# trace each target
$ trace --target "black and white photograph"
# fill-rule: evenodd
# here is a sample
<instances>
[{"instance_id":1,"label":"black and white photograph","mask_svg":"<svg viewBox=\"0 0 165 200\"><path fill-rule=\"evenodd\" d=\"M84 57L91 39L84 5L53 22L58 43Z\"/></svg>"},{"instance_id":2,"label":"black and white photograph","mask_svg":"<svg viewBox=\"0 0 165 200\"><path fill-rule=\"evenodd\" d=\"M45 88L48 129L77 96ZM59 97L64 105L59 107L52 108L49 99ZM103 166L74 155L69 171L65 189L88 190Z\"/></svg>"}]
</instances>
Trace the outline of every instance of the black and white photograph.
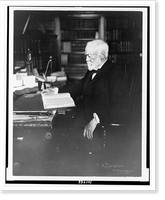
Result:
<instances>
[{"instance_id":1,"label":"black and white photograph","mask_svg":"<svg viewBox=\"0 0 165 200\"><path fill-rule=\"evenodd\" d=\"M118 188L133 186L154 188L154 126L151 115L155 112L151 108L151 99L153 95L151 81L154 85L154 79L152 75L154 71L154 35L152 31L154 27L154 2L146 1L134 5L133 1L129 3L121 4L116 3L102 4L79 4L75 2L68 4L53 3L46 5L46 3L24 3L12 4L5 7L6 33L6 54L5 59L6 67L5 71L6 77L6 132L4 137L5 161L4 172L5 185L23 186L32 185L59 185L84 187L88 186L88 190L94 186Z\"/></svg>"}]
</instances>

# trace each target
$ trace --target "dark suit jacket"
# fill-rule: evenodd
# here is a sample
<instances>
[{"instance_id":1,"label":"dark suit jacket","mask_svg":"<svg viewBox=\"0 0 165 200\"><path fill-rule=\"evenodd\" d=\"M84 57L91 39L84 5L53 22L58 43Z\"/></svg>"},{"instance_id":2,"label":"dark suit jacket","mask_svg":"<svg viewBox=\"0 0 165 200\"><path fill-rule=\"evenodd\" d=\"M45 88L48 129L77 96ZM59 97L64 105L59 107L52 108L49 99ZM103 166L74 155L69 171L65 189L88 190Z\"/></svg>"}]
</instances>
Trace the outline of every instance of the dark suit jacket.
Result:
<instances>
[{"instance_id":1,"label":"dark suit jacket","mask_svg":"<svg viewBox=\"0 0 165 200\"><path fill-rule=\"evenodd\" d=\"M83 105L84 113L88 123L93 117L93 113L97 113L97 114L100 119L101 124L108 125L114 123L125 123L125 122L129 115L129 99L127 81L126 77L123 71L116 66L107 61L97 73L93 80L90 80L92 75L89 70L85 75L77 84L71 85L67 85L60 89L60 92L69 92L74 99L81 94L83 98Z\"/></svg>"}]
</instances>

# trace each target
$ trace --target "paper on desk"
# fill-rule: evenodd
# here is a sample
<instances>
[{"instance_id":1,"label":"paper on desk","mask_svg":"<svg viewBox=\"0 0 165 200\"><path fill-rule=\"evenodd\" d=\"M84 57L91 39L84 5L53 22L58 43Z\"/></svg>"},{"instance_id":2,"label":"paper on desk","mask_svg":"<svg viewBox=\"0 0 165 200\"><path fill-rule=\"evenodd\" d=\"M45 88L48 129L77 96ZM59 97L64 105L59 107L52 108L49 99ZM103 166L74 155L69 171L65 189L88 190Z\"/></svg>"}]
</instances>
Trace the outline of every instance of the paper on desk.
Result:
<instances>
[{"instance_id":1,"label":"paper on desk","mask_svg":"<svg viewBox=\"0 0 165 200\"><path fill-rule=\"evenodd\" d=\"M75 105L75 104L72 98L69 93L63 93L55 94L51 92L49 93L42 93L42 98L44 109L62 108L67 107L74 107Z\"/></svg>"}]
</instances>

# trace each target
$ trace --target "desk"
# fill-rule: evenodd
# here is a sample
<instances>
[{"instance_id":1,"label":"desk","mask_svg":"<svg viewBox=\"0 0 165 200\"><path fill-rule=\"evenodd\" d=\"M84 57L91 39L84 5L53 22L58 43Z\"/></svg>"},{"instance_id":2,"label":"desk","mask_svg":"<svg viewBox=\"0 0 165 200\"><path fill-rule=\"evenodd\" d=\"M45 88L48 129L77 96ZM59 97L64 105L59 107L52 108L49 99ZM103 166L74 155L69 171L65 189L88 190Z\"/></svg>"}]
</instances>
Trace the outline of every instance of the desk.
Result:
<instances>
[{"instance_id":1,"label":"desk","mask_svg":"<svg viewBox=\"0 0 165 200\"><path fill-rule=\"evenodd\" d=\"M140 157L141 153L140 149L141 145L139 130L133 127L132 131L128 132L127 135L115 135L111 134L106 139L106 148L103 148L103 142L105 138L95 136L91 141L83 137L83 132L84 124L79 122L79 119L74 114L74 110L69 110L64 113L52 117L51 123L37 123L33 126L26 123L19 126L18 123L14 123L13 144L13 164L14 168L13 172L15 176L90 176L140 176L141 170L141 166L140 168L141 161ZM14 111L28 110L39 111L43 111L42 101L40 95L35 95L33 96L23 96L14 102Z\"/></svg>"},{"instance_id":2,"label":"desk","mask_svg":"<svg viewBox=\"0 0 165 200\"><path fill-rule=\"evenodd\" d=\"M42 103L41 94L33 93L29 93L31 94L26 94L22 95L19 99L15 101L13 107L13 111L44 111L43 105Z\"/></svg>"},{"instance_id":3,"label":"desk","mask_svg":"<svg viewBox=\"0 0 165 200\"><path fill-rule=\"evenodd\" d=\"M52 160L53 155L49 152L53 152L56 144L55 133L53 126L54 113L47 114L43 108L41 96L40 94L25 94L14 102L14 106L13 111L18 114L18 113L25 117L22 112L30 112L28 113L37 117L41 117L42 118L29 120L14 120L13 123L13 175L41 175L41 170L43 175L45 174L44 169L47 170L49 169L47 164L47 168L45 169L43 163L47 162ZM45 117L44 120L42 117Z\"/></svg>"},{"instance_id":4,"label":"desk","mask_svg":"<svg viewBox=\"0 0 165 200\"><path fill-rule=\"evenodd\" d=\"M31 87L19 86L21 87L15 87L13 90L13 97L14 97L13 99L15 100L19 98L21 96L25 94L32 93L36 93L38 90L38 84L37 82L37 86ZM66 81L54 81L56 82L52 82L51 85L54 87L61 87L65 85L66 83Z\"/></svg>"}]
</instances>

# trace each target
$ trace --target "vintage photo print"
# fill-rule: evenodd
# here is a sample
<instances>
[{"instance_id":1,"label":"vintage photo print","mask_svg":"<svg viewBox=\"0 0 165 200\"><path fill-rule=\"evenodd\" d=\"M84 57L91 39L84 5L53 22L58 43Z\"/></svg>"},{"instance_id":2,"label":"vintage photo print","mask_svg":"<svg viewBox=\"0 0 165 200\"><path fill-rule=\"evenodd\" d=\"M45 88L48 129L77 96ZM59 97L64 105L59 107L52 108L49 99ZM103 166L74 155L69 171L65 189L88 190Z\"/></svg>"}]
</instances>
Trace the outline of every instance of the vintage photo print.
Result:
<instances>
[{"instance_id":1,"label":"vintage photo print","mask_svg":"<svg viewBox=\"0 0 165 200\"><path fill-rule=\"evenodd\" d=\"M2 155L3 170L2 189L32 190L39 189L50 190L54 189L65 190L73 189L77 190L137 190L155 190L155 184L154 164L155 156L154 108L155 60L155 1L138 2L134 1L76 2L39 2L31 1L23 3L17 2L3 4L4 49L3 56L4 64L5 90L6 104L4 110L6 118L4 122L4 130L2 138Z\"/></svg>"}]
</instances>

